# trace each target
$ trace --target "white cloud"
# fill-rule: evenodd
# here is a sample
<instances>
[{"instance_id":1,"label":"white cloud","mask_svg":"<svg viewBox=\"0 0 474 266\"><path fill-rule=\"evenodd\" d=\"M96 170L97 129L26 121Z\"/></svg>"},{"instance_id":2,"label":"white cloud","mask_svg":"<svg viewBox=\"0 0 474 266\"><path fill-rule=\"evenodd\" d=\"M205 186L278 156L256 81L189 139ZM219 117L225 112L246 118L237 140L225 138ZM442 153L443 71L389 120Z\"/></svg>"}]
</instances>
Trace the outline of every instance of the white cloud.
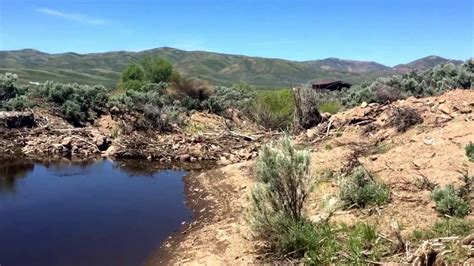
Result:
<instances>
[{"instance_id":1,"label":"white cloud","mask_svg":"<svg viewBox=\"0 0 474 266\"><path fill-rule=\"evenodd\" d=\"M37 8L36 11L43 14L50 16L52 16L62 18L67 20L85 24L96 25L103 25L108 23L108 21L103 19L89 17L89 16L81 14L66 13L51 9L47 8Z\"/></svg>"}]
</instances>

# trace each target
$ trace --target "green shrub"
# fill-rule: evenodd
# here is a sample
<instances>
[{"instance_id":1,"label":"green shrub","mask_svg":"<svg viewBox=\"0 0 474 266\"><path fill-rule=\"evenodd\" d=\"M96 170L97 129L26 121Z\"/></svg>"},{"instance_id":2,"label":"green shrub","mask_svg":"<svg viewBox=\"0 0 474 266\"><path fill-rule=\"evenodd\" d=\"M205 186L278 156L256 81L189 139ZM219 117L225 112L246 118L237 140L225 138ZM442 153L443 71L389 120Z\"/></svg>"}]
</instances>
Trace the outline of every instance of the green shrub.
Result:
<instances>
[{"instance_id":1,"label":"green shrub","mask_svg":"<svg viewBox=\"0 0 474 266\"><path fill-rule=\"evenodd\" d=\"M270 239L270 243L274 241L272 237L276 231L282 229L280 225L289 221L298 223L304 219L302 212L303 205L306 200L311 188L313 180L309 169L310 155L308 151L299 151L295 149L289 137L285 137L276 143L269 143L263 146L256 163L256 175L259 182L257 186L253 189L251 194L250 221L253 229L264 239Z\"/></svg>"},{"instance_id":2,"label":"green shrub","mask_svg":"<svg viewBox=\"0 0 474 266\"><path fill-rule=\"evenodd\" d=\"M78 121L83 121L86 115L86 114L81 111L81 107L76 102L69 100L67 100L62 104L61 109L62 113L64 114L67 119L76 123L80 122Z\"/></svg>"},{"instance_id":3,"label":"green shrub","mask_svg":"<svg viewBox=\"0 0 474 266\"><path fill-rule=\"evenodd\" d=\"M340 245L337 240L337 232L329 224L325 222L318 224L314 224L307 220L294 221L288 219L285 223L279 224L279 228L274 236L275 238L273 250L281 256L294 259L303 258L306 264L311 264L315 265L328 263L334 260Z\"/></svg>"},{"instance_id":4,"label":"green shrub","mask_svg":"<svg viewBox=\"0 0 474 266\"><path fill-rule=\"evenodd\" d=\"M87 121L91 121L99 114L105 112L109 99L108 91L102 86L97 85L93 86L73 84L65 84L47 81L31 92L34 96L43 98L59 106L66 119L75 124L80 125Z\"/></svg>"},{"instance_id":5,"label":"green shrub","mask_svg":"<svg viewBox=\"0 0 474 266\"><path fill-rule=\"evenodd\" d=\"M131 64L125 68L121 75L121 82L134 81L144 81L145 79L145 72L142 66L137 64Z\"/></svg>"},{"instance_id":6,"label":"green shrub","mask_svg":"<svg viewBox=\"0 0 474 266\"><path fill-rule=\"evenodd\" d=\"M370 174L362 167L355 168L351 174L343 179L340 186L340 198L345 203L345 207L351 208L349 207L363 208L370 205L381 205L387 203L390 199L390 190L388 186L384 184L376 182Z\"/></svg>"},{"instance_id":7,"label":"green shrub","mask_svg":"<svg viewBox=\"0 0 474 266\"><path fill-rule=\"evenodd\" d=\"M292 92L288 89L260 91L256 94L256 98L252 105L249 113L251 118L258 124L266 128L277 130L285 130L290 128L293 120L294 104Z\"/></svg>"},{"instance_id":8,"label":"green shrub","mask_svg":"<svg viewBox=\"0 0 474 266\"><path fill-rule=\"evenodd\" d=\"M473 143L469 143L469 144L465 146L465 149L466 155L469 159L469 161L474 162L474 145Z\"/></svg>"},{"instance_id":9,"label":"green shrub","mask_svg":"<svg viewBox=\"0 0 474 266\"><path fill-rule=\"evenodd\" d=\"M15 97L20 94L21 89L20 88L16 83L18 81L18 77L16 74L10 73L6 73L4 74L0 74L0 104L3 102Z\"/></svg>"},{"instance_id":10,"label":"green shrub","mask_svg":"<svg viewBox=\"0 0 474 266\"><path fill-rule=\"evenodd\" d=\"M342 230L345 235L346 240L343 246L341 247L347 255L345 259L345 263L349 263L351 265L362 265L366 263L367 255L371 259L375 259L381 255L378 253L382 247L377 245L378 237L376 226L364 223L358 223L350 227L346 227ZM364 254L364 251L371 251L368 255Z\"/></svg>"},{"instance_id":11,"label":"green shrub","mask_svg":"<svg viewBox=\"0 0 474 266\"><path fill-rule=\"evenodd\" d=\"M452 216L457 217L462 217L466 216L469 212L469 204L460 197L457 193L452 184L450 184L443 188L438 187L433 190L431 195L432 199L436 202L436 209L440 214Z\"/></svg>"},{"instance_id":12,"label":"green shrub","mask_svg":"<svg viewBox=\"0 0 474 266\"><path fill-rule=\"evenodd\" d=\"M145 80L151 83L169 82L174 74L174 69L172 64L165 60L158 58L148 57L144 59L140 63L144 70Z\"/></svg>"},{"instance_id":13,"label":"green shrub","mask_svg":"<svg viewBox=\"0 0 474 266\"><path fill-rule=\"evenodd\" d=\"M474 80L474 74L473 70L474 60L470 59L460 66L456 66L450 63L441 65L434 68L423 71L413 71L399 75L395 75L387 77L381 77L371 83L365 83L353 87L347 91L343 101L345 105L352 106L360 105L364 101L368 103L375 102L382 103L391 102L400 99L406 98L410 96L422 97L438 95L448 90L458 88L469 89L473 88Z\"/></svg>"},{"instance_id":14,"label":"green shrub","mask_svg":"<svg viewBox=\"0 0 474 266\"><path fill-rule=\"evenodd\" d=\"M342 108L342 106L340 102L336 101L328 101L319 105L319 111L322 113L326 113L335 114L339 112Z\"/></svg>"},{"instance_id":15,"label":"green shrub","mask_svg":"<svg viewBox=\"0 0 474 266\"><path fill-rule=\"evenodd\" d=\"M248 112L253 100L255 96L253 92L246 89L241 89L237 87L231 87L233 88L225 87L216 87L212 95L206 100L201 103L204 109L208 110L213 113L220 114L224 112L229 109L234 108L246 113Z\"/></svg>"},{"instance_id":16,"label":"green shrub","mask_svg":"<svg viewBox=\"0 0 474 266\"><path fill-rule=\"evenodd\" d=\"M465 236L470 234L474 229L474 221L458 218L453 218L451 219L442 219L438 221L430 228L426 230L415 230L412 237L416 240L420 240L431 239L440 237L461 236Z\"/></svg>"},{"instance_id":17,"label":"green shrub","mask_svg":"<svg viewBox=\"0 0 474 266\"><path fill-rule=\"evenodd\" d=\"M157 129L162 132L167 131L173 131L174 125L179 126L184 125L183 110L178 106L165 106L161 108L154 106L150 104L146 104L143 109L144 114L145 118L149 121L151 125L150 127Z\"/></svg>"},{"instance_id":18,"label":"green shrub","mask_svg":"<svg viewBox=\"0 0 474 266\"><path fill-rule=\"evenodd\" d=\"M29 100L27 96L23 95L17 97L9 99L4 105L4 108L9 111L21 111L26 109L31 108L35 106L35 104Z\"/></svg>"},{"instance_id":19,"label":"green shrub","mask_svg":"<svg viewBox=\"0 0 474 266\"><path fill-rule=\"evenodd\" d=\"M147 84L146 83L145 81L137 80L126 80L128 81L119 82L118 87L122 89L128 90L141 91L143 86Z\"/></svg>"},{"instance_id":20,"label":"green shrub","mask_svg":"<svg viewBox=\"0 0 474 266\"><path fill-rule=\"evenodd\" d=\"M390 126L396 127L397 131L400 132L404 132L406 131L413 126L421 123L425 120L420 116L416 110L408 107L395 107L397 108L393 109L390 115L387 125Z\"/></svg>"}]
</instances>

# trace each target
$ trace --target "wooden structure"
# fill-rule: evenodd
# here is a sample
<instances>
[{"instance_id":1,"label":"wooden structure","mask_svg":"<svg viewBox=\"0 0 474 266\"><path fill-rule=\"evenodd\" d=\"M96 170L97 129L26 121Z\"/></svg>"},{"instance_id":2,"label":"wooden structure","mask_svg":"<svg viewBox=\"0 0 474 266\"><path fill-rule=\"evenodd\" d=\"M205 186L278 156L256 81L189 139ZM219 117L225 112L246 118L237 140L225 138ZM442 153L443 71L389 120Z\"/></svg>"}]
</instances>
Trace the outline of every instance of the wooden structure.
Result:
<instances>
[{"instance_id":1,"label":"wooden structure","mask_svg":"<svg viewBox=\"0 0 474 266\"><path fill-rule=\"evenodd\" d=\"M317 81L311 82L311 85L314 90L318 91L322 91L326 90L331 91L339 91L343 89L341 88L350 88L351 84L344 82L340 80L319 80Z\"/></svg>"}]
</instances>

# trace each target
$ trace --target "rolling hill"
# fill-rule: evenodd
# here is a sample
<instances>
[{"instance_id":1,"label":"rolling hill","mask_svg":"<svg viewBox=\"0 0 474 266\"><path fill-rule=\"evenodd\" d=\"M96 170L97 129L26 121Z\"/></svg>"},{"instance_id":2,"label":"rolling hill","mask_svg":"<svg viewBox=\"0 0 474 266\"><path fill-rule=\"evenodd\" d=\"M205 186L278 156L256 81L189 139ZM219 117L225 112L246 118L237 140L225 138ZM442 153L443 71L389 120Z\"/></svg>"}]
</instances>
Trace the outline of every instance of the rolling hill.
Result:
<instances>
[{"instance_id":1,"label":"rolling hill","mask_svg":"<svg viewBox=\"0 0 474 266\"><path fill-rule=\"evenodd\" d=\"M148 56L157 56L169 61L185 76L196 77L218 85L230 85L243 81L258 87L278 87L289 86L308 82L317 79L341 79L353 83L357 83L415 67L422 69L429 67L436 63L450 62L459 63L460 61L450 60L432 56L392 68L373 62L346 60L334 58L301 62L287 60L224 54L200 51L187 51L165 47L137 52L118 51L114 52L82 54L72 53L50 54L31 49L8 51L0 51L0 72L13 72L18 74L23 81L38 81L53 80L65 82L75 82L89 84L102 84L109 87L115 86L122 70L130 63L139 61Z\"/></svg>"}]
</instances>

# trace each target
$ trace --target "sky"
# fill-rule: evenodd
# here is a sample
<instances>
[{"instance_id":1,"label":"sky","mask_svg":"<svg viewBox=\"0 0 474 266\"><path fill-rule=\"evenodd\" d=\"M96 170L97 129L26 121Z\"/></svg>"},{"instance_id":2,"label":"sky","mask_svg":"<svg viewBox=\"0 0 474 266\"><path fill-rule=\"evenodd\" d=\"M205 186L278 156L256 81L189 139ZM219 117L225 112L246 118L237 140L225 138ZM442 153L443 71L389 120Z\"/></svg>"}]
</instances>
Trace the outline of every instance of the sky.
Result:
<instances>
[{"instance_id":1,"label":"sky","mask_svg":"<svg viewBox=\"0 0 474 266\"><path fill-rule=\"evenodd\" d=\"M72 52L85 53L125 50L138 51L165 46L187 50L196 50L303 61L333 57L346 59L375 61L390 66L411 61L430 55L437 55L448 58L465 60L474 56L474 1L469 0L257 0L82 0L0 0L0 50L13 50L31 48L50 53Z\"/></svg>"}]
</instances>

